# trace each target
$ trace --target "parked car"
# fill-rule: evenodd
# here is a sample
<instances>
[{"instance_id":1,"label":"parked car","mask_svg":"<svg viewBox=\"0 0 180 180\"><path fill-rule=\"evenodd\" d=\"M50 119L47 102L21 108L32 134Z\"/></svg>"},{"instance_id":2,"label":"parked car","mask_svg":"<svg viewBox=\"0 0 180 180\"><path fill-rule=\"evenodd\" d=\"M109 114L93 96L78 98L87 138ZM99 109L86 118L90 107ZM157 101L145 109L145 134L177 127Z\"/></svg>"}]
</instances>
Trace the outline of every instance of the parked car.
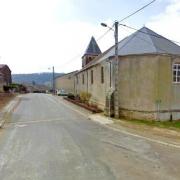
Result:
<instances>
[{"instance_id":1,"label":"parked car","mask_svg":"<svg viewBox=\"0 0 180 180\"><path fill-rule=\"evenodd\" d=\"M68 96L69 93L65 92L62 88L62 90L57 91L57 95L60 96Z\"/></svg>"}]
</instances>

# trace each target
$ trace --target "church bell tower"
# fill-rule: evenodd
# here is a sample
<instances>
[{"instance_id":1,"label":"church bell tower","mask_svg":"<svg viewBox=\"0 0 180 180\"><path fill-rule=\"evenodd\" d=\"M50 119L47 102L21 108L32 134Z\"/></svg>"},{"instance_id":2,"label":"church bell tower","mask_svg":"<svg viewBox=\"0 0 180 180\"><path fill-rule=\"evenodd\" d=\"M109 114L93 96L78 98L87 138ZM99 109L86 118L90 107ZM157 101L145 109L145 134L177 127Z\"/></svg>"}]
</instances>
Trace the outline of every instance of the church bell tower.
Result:
<instances>
[{"instance_id":1,"label":"church bell tower","mask_svg":"<svg viewBox=\"0 0 180 180\"><path fill-rule=\"evenodd\" d=\"M89 62L93 61L95 57L97 57L100 53L101 55L101 51L94 37L92 37L88 46L83 56L82 57L82 67L85 67Z\"/></svg>"}]
</instances>

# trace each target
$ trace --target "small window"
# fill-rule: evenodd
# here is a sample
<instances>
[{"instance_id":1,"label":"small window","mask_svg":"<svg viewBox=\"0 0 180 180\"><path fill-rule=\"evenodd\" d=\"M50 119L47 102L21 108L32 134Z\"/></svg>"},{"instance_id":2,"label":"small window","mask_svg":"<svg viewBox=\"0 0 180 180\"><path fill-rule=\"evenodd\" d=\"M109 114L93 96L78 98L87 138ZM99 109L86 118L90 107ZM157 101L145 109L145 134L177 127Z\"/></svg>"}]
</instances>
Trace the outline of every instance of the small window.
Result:
<instances>
[{"instance_id":1,"label":"small window","mask_svg":"<svg viewBox=\"0 0 180 180\"><path fill-rule=\"evenodd\" d=\"M104 67L102 65L101 70L101 83L104 83Z\"/></svg>"},{"instance_id":2,"label":"small window","mask_svg":"<svg viewBox=\"0 0 180 180\"><path fill-rule=\"evenodd\" d=\"M180 64L176 64L178 63L174 64L173 65L173 82L178 83L180 83Z\"/></svg>"},{"instance_id":3,"label":"small window","mask_svg":"<svg viewBox=\"0 0 180 180\"><path fill-rule=\"evenodd\" d=\"M93 70L91 70L91 84L93 84Z\"/></svg>"},{"instance_id":4,"label":"small window","mask_svg":"<svg viewBox=\"0 0 180 180\"><path fill-rule=\"evenodd\" d=\"M84 84L84 74L82 74L82 84Z\"/></svg>"}]
</instances>

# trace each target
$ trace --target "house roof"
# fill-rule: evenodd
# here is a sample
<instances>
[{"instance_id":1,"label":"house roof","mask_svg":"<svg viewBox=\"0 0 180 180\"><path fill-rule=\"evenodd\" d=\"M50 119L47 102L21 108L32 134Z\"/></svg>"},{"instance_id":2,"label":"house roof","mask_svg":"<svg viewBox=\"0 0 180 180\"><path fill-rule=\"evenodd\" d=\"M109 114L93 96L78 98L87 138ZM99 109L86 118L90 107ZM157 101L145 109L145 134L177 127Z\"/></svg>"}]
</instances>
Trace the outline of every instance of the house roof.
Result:
<instances>
[{"instance_id":1,"label":"house roof","mask_svg":"<svg viewBox=\"0 0 180 180\"><path fill-rule=\"evenodd\" d=\"M4 64L0 64L0 70L6 67L10 70L11 69L7 66L9 65Z\"/></svg>"},{"instance_id":2,"label":"house roof","mask_svg":"<svg viewBox=\"0 0 180 180\"><path fill-rule=\"evenodd\" d=\"M83 56L88 55L97 55L101 54L101 51L94 37L92 37L88 46Z\"/></svg>"},{"instance_id":3,"label":"house roof","mask_svg":"<svg viewBox=\"0 0 180 180\"><path fill-rule=\"evenodd\" d=\"M5 67L7 65L3 64L0 64L0 69Z\"/></svg>"},{"instance_id":4,"label":"house roof","mask_svg":"<svg viewBox=\"0 0 180 180\"><path fill-rule=\"evenodd\" d=\"M144 27L127 37L122 40L118 43L118 55L121 56L133 55L152 54L161 54L176 55L180 56L180 46L153 31L146 27ZM82 71L88 68L105 60L115 55L115 46L110 47L108 50L101 54L97 57L85 67L79 71Z\"/></svg>"}]
</instances>

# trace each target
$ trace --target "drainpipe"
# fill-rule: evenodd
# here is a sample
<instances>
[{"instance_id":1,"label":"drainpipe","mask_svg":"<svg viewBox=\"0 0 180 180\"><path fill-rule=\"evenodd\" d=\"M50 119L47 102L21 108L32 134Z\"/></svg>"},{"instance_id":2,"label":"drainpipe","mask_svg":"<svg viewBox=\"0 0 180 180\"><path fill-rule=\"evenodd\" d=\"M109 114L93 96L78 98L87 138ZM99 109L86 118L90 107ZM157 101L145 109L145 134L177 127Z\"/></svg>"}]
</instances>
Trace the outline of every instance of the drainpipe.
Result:
<instances>
[{"instance_id":1,"label":"drainpipe","mask_svg":"<svg viewBox=\"0 0 180 180\"><path fill-rule=\"evenodd\" d=\"M88 92L88 69L87 71L87 94Z\"/></svg>"}]
</instances>

